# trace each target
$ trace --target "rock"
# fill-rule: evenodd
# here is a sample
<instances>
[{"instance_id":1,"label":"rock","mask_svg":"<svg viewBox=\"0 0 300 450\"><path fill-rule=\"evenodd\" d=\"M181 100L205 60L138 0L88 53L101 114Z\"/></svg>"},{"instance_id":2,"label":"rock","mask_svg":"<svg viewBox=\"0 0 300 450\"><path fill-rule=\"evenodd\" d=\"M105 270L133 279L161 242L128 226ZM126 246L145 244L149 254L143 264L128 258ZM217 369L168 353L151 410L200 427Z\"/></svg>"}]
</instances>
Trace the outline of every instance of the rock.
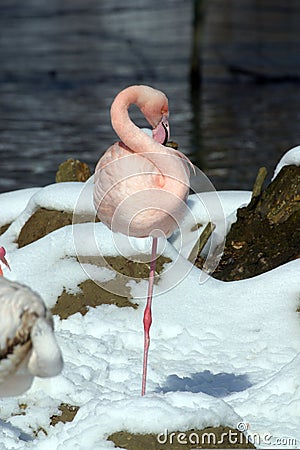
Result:
<instances>
[{"instance_id":1,"label":"rock","mask_svg":"<svg viewBox=\"0 0 300 450\"><path fill-rule=\"evenodd\" d=\"M41 238L55 230L64 226L72 224L73 217L73 213L63 212L65 211L50 210L43 208L39 208L28 220L21 229L17 242L20 248L25 246Z\"/></svg>"},{"instance_id":2,"label":"rock","mask_svg":"<svg viewBox=\"0 0 300 450\"><path fill-rule=\"evenodd\" d=\"M79 409L79 407L65 403L61 403L58 407L59 412L61 413L56 415L51 416L50 421L50 425L53 426L61 422L63 423L72 422L72 421L76 415Z\"/></svg>"},{"instance_id":3,"label":"rock","mask_svg":"<svg viewBox=\"0 0 300 450\"><path fill-rule=\"evenodd\" d=\"M56 182L67 182L74 181L85 182L90 178L91 174L90 170L87 164L75 159L68 159L60 165L58 170L56 174Z\"/></svg>"},{"instance_id":4,"label":"rock","mask_svg":"<svg viewBox=\"0 0 300 450\"><path fill-rule=\"evenodd\" d=\"M300 257L300 166L291 165L283 167L274 180L269 184L265 190L255 189L251 202L245 207L237 210L237 221L233 224L226 238L225 248L222 257L213 277L226 281L239 280L252 277L261 274Z\"/></svg>"}]
</instances>

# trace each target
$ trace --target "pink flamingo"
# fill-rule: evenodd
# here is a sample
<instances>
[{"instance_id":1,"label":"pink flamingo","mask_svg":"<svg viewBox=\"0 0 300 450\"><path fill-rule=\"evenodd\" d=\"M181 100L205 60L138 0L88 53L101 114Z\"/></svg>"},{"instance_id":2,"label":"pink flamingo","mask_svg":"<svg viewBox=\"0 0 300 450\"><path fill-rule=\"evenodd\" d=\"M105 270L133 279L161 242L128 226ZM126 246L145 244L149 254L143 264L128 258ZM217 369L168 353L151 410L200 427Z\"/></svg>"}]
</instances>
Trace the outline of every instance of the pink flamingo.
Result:
<instances>
[{"instance_id":1,"label":"pink flamingo","mask_svg":"<svg viewBox=\"0 0 300 450\"><path fill-rule=\"evenodd\" d=\"M113 231L136 237L152 237L152 247L147 301L144 313L144 353L142 383L142 395L145 395L146 385L148 354L150 339L149 333L152 320L151 309L157 252L157 240L159 236L169 237L178 226L185 212L185 203L189 190L189 172L188 164L192 165L187 157L178 151L163 145L168 139L169 134L168 117L168 99L163 93L148 86L138 85L128 87L119 93L114 100L111 107L111 124L121 140L109 147L96 166L94 181L94 203L99 219ZM152 137L137 127L129 118L128 109L131 104L136 104L152 127Z\"/></svg>"}]
</instances>

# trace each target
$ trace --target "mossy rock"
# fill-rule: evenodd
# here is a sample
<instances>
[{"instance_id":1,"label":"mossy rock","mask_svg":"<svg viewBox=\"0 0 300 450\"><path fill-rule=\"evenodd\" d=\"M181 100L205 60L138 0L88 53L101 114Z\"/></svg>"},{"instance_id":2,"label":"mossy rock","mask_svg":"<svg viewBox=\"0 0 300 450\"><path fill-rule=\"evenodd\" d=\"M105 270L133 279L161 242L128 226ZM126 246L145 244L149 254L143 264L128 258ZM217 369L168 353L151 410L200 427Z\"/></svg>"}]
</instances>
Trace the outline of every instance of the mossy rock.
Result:
<instances>
[{"instance_id":1,"label":"mossy rock","mask_svg":"<svg viewBox=\"0 0 300 450\"><path fill-rule=\"evenodd\" d=\"M62 319L65 319L78 312L83 315L87 313L90 307L94 307L105 304L113 304L119 307L128 307L137 308L138 305L131 302L127 296L120 296L112 292L111 292L100 286L92 280L86 280L79 285L81 291L76 294L67 293L64 289L62 294L59 296L55 305L51 310L52 314L57 315Z\"/></svg>"},{"instance_id":2,"label":"mossy rock","mask_svg":"<svg viewBox=\"0 0 300 450\"><path fill-rule=\"evenodd\" d=\"M93 221L99 222L99 219L91 215L85 214L74 216L72 212L68 212L56 210L50 210L42 207L37 209L24 225L21 230L18 237L17 242L20 248L38 240L39 239L56 230L65 226L70 225L75 221L78 223L94 222Z\"/></svg>"},{"instance_id":3,"label":"mossy rock","mask_svg":"<svg viewBox=\"0 0 300 450\"><path fill-rule=\"evenodd\" d=\"M11 223L3 225L0 227L0 235L4 234L7 229L8 229L11 224Z\"/></svg>"},{"instance_id":4,"label":"mossy rock","mask_svg":"<svg viewBox=\"0 0 300 450\"><path fill-rule=\"evenodd\" d=\"M274 180L263 191L259 174L258 176L259 184L255 184L251 201L246 207L239 208L237 212L237 221L233 223L227 236L223 255L213 275L215 278L225 281L241 280L259 275L300 257L300 166L284 166ZM200 269L202 264L201 255L199 257L195 264Z\"/></svg>"},{"instance_id":5,"label":"mossy rock","mask_svg":"<svg viewBox=\"0 0 300 450\"><path fill-rule=\"evenodd\" d=\"M79 409L79 407L65 403L61 403L58 407L58 409L61 413L62 414L53 415L50 419L50 425L53 426L60 422L65 423L70 422L73 420L77 413Z\"/></svg>"},{"instance_id":6,"label":"mossy rock","mask_svg":"<svg viewBox=\"0 0 300 450\"><path fill-rule=\"evenodd\" d=\"M127 286L128 278L139 280L142 279L148 279L150 269L149 264L144 262L132 261L122 256L117 256L99 257L89 256L85 257L79 256L78 259L82 264L92 264L101 267L106 267L116 272L115 278L106 282L101 283L101 285L90 279L86 280L79 285L80 292L74 294L64 291L58 298L55 305L51 310L53 315L58 315L61 319L65 319L78 312L83 315L87 313L90 307L94 307L105 304L112 304L121 307L131 307L135 309L139 306L131 301L130 288ZM157 260L156 269L156 276L157 278L163 269L164 265L172 260L161 255ZM122 293L122 295L117 294L116 292ZM150 258L146 254L145 257Z\"/></svg>"},{"instance_id":7,"label":"mossy rock","mask_svg":"<svg viewBox=\"0 0 300 450\"><path fill-rule=\"evenodd\" d=\"M164 145L167 147L169 147L177 150L179 147L178 143L174 141L169 141Z\"/></svg>"},{"instance_id":8,"label":"mossy rock","mask_svg":"<svg viewBox=\"0 0 300 450\"><path fill-rule=\"evenodd\" d=\"M68 225L72 224L73 214L65 211L50 210L43 208L39 208L28 220L24 225L21 230L18 237L17 242L20 248L25 246L41 238L55 230Z\"/></svg>"},{"instance_id":9,"label":"mossy rock","mask_svg":"<svg viewBox=\"0 0 300 450\"><path fill-rule=\"evenodd\" d=\"M130 278L141 279L148 279L149 275L150 267L150 255L142 254L143 255L133 256L129 259L123 256L78 256L78 261L82 264L91 264L95 265L99 267L105 267L109 269L113 270L117 273L125 276ZM173 260L169 258L162 255L157 258L156 263L156 275L159 275L162 271L164 267L164 264L169 263Z\"/></svg>"},{"instance_id":10,"label":"mossy rock","mask_svg":"<svg viewBox=\"0 0 300 450\"><path fill-rule=\"evenodd\" d=\"M83 182L87 181L91 177L91 172L87 164L75 159L69 159L60 164L59 168L56 174L56 183L63 182L70 182L74 181Z\"/></svg>"}]
</instances>

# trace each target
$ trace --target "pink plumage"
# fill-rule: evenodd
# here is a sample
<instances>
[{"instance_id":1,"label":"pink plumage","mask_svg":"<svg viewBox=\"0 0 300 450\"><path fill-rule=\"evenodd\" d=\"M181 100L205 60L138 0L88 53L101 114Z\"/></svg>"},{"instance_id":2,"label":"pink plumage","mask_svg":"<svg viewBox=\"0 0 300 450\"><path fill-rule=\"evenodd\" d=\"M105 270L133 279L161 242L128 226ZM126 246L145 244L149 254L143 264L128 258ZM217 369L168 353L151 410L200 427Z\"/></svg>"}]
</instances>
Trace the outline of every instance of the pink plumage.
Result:
<instances>
[{"instance_id":1,"label":"pink plumage","mask_svg":"<svg viewBox=\"0 0 300 450\"><path fill-rule=\"evenodd\" d=\"M150 87L142 86L129 86L117 95L111 106L111 117L112 125L121 140L110 147L99 161L96 167L94 179L94 203L99 219L113 231L136 237L152 236L153 240L147 302L144 314L144 357L142 383L142 395L145 395L148 353L150 340L149 331L152 322L151 309L157 246L157 238L162 236L169 237L179 225L185 212L185 204L189 191L189 177L190 173L188 165L192 165L186 156L176 150L162 145L167 141L169 133L168 116L168 100L164 93ZM152 127L152 137L137 127L129 118L128 109L131 104L136 104Z\"/></svg>"},{"instance_id":2,"label":"pink plumage","mask_svg":"<svg viewBox=\"0 0 300 450\"><path fill-rule=\"evenodd\" d=\"M128 115L128 107L133 103L139 107L152 127L154 137L161 134L158 130L165 129L166 118L168 114L168 100L163 93L147 86L131 86L118 94L111 107L111 116L112 124L121 141L112 145L98 162L95 172L94 203L100 220L114 231L135 237L156 236L154 230L159 230L167 237L171 235L181 221L185 207L184 203L189 191L189 170L182 154L174 149L165 146L155 140L137 127L130 119ZM164 125L161 124L164 119Z\"/></svg>"}]
</instances>

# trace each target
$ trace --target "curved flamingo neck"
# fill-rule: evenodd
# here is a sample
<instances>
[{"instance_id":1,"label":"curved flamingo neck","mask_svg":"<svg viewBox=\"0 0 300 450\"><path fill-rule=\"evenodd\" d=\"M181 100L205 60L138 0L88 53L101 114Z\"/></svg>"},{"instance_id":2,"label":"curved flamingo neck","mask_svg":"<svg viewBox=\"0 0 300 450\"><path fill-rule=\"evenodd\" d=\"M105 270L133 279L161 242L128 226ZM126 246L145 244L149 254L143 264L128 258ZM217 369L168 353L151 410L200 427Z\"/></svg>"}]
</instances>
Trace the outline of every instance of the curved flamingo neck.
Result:
<instances>
[{"instance_id":1,"label":"curved flamingo neck","mask_svg":"<svg viewBox=\"0 0 300 450\"><path fill-rule=\"evenodd\" d=\"M160 102L157 105L157 117L160 113L162 115L159 110L161 103L161 98L154 95L155 90L145 86L131 86L118 94L111 107L111 121L114 129L123 143L136 153L149 152L160 152L162 145L157 142L137 127L132 121L129 116L128 110L131 104L135 104L143 112L145 117L152 127L156 126L155 118L147 113L145 106L147 102L151 103L151 108L153 112L155 109L156 103L160 98Z\"/></svg>"}]
</instances>

